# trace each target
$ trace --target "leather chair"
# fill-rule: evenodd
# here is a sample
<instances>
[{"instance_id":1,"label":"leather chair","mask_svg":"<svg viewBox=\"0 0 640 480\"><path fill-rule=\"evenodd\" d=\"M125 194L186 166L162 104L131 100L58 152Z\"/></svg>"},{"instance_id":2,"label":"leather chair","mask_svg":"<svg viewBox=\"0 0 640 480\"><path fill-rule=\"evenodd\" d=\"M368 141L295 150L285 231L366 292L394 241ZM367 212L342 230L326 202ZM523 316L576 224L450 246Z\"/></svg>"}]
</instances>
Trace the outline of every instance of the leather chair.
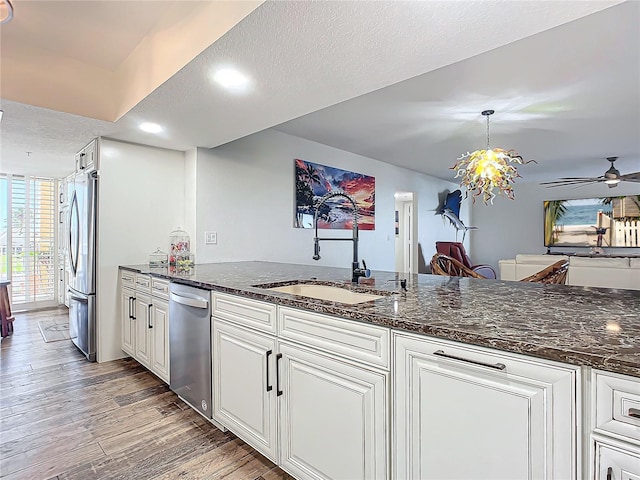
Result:
<instances>
[{"instance_id":1,"label":"leather chair","mask_svg":"<svg viewBox=\"0 0 640 480\"><path fill-rule=\"evenodd\" d=\"M483 277L489 279L496 279L497 277L495 270L489 265L473 265L470 258L467 254L462 242L452 242L438 241L436 244L437 253L445 255L457 260L465 266L479 274Z\"/></svg>"}]
</instances>

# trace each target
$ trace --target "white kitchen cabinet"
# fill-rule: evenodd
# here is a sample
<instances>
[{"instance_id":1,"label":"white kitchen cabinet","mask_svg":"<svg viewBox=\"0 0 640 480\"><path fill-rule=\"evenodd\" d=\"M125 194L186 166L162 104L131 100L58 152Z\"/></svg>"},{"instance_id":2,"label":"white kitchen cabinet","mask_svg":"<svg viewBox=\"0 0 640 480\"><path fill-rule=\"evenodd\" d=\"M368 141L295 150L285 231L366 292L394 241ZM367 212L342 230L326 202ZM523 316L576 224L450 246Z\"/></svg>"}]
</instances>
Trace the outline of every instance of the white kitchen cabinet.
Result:
<instances>
[{"instance_id":1,"label":"white kitchen cabinet","mask_svg":"<svg viewBox=\"0 0 640 480\"><path fill-rule=\"evenodd\" d=\"M633 377L601 371L593 370L591 377L592 410L591 415L593 431L591 436L594 472L591 478L598 480L640 480L640 379Z\"/></svg>"},{"instance_id":2,"label":"white kitchen cabinet","mask_svg":"<svg viewBox=\"0 0 640 480\"><path fill-rule=\"evenodd\" d=\"M70 267L68 255L69 229L69 214L68 201L70 186L74 180L74 176L70 175L65 178L58 181L58 234L58 302L69 307L69 298L68 289L70 277Z\"/></svg>"},{"instance_id":3,"label":"white kitchen cabinet","mask_svg":"<svg viewBox=\"0 0 640 480\"><path fill-rule=\"evenodd\" d=\"M334 359L315 351L284 342L279 342L276 366L276 394L279 400L280 466L299 479L331 479L368 480L388 478L388 397L389 373L348 362Z\"/></svg>"},{"instance_id":4,"label":"white kitchen cabinet","mask_svg":"<svg viewBox=\"0 0 640 480\"><path fill-rule=\"evenodd\" d=\"M122 350L131 356L135 356L135 347L134 345L136 332L135 331L135 322L133 318L133 301L135 298L135 290L122 286L121 285L120 294L120 305L121 331L122 335L121 340L121 346Z\"/></svg>"},{"instance_id":5,"label":"white kitchen cabinet","mask_svg":"<svg viewBox=\"0 0 640 480\"><path fill-rule=\"evenodd\" d=\"M152 296L152 304L150 314L149 322L151 326L150 333L151 366L151 370L167 383L169 383L170 368L169 357L169 306L168 301Z\"/></svg>"},{"instance_id":6,"label":"white kitchen cabinet","mask_svg":"<svg viewBox=\"0 0 640 480\"><path fill-rule=\"evenodd\" d=\"M150 321L152 304L150 295L145 293L136 292L136 297L134 303L134 312L136 334L135 337L135 351L134 358L145 367L151 370L151 325Z\"/></svg>"},{"instance_id":7,"label":"white kitchen cabinet","mask_svg":"<svg viewBox=\"0 0 640 480\"><path fill-rule=\"evenodd\" d=\"M169 359L169 312L167 296L168 288L168 281L154 279L152 289L152 279L147 275L142 275L126 270L120 270L120 309L121 331L121 349L155 374L168 384L170 368Z\"/></svg>"},{"instance_id":8,"label":"white kitchen cabinet","mask_svg":"<svg viewBox=\"0 0 640 480\"><path fill-rule=\"evenodd\" d=\"M76 171L89 170L96 166L97 150L97 140L93 140L75 155Z\"/></svg>"},{"instance_id":9,"label":"white kitchen cabinet","mask_svg":"<svg viewBox=\"0 0 640 480\"><path fill-rule=\"evenodd\" d=\"M213 362L214 418L252 446L273 460L299 480L314 479L372 480L389 478L389 371L357 361L361 357L374 364L385 365L388 359L389 329L340 319L341 331L335 327L336 318L301 311L225 294L213 293ZM295 337L306 345L285 339ZM278 329L274 328L278 311ZM351 348L355 358L349 358ZM317 349L312 343L318 340Z\"/></svg>"},{"instance_id":10,"label":"white kitchen cabinet","mask_svg":"<svg viewBox=\"0 0 640 480\"><path fill-rule=\"evenodd\" d=\"M595 469L596 473L595 480L640 480L640 449L626 445L622 446L618 445L610 445L595 441L595 456L596 460Z\"/></svg>"},{"instance_id":11,"label":"white kitchen cabinet","mask_svg":"<svg viewBox=\"0 0 640 480\"><path fill-rule=\"evenodd\" d=\"M395 363L392 373L394 380L394 470L396 479L437 480L457 479L482 480L551 479L562 480L578 478L577 395L579 368L535 360L527 357L407 334L395 334Z\"/></svg>"},{"instance_id":12,"label":"white kitchen cabinet","mask_svg":"<svg viewBox=\"0 0 640 480\"><path fill-rule=\"evenodd\" d=\"M274 352L276 348L275 337L255 332L216 318L213 322L213 374L214 418L225 425L237 435L271 460L277 462L277 426L275 386L275 371Z\"/></svg>"}]
</instances>

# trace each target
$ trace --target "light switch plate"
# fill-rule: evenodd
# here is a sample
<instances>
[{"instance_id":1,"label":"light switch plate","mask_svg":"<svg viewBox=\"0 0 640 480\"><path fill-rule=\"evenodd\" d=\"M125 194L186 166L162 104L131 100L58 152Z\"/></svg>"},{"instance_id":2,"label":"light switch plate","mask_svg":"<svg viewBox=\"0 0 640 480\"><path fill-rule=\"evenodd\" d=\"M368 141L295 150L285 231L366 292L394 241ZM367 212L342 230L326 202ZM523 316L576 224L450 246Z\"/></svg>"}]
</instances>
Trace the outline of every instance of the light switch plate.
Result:
<instances>
[{"instance_id":1,"label":"light switch plate","mask_svg":"<svg viewBox=\"0 0 640 480\"><path fill-rule=\"evenodd\" d=\"M205 232L205 244L217 244L217 232Z\"/></svg>"}]
</instances>

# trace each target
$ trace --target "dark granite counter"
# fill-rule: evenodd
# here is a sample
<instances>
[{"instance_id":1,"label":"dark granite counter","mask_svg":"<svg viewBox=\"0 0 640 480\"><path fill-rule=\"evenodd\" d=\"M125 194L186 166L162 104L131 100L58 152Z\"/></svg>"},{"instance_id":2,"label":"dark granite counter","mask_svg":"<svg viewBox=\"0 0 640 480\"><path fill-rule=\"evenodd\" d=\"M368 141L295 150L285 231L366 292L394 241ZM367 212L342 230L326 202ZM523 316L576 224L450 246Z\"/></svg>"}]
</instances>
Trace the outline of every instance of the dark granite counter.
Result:
<instances>
[{"instance_id":1,"label":"dark granite counter","mask_svg":"<svg viewBox=\"0 0 640 480\"><path fill-rule=\"evenodd\" d=\"M375 284L350 287L358 291L383 290L388 292L383 298L353 306L270 291L255 286L294 280L316 280L343 284L351 278L349 269L262 262L235 262L197 265L188 273L171 272L166 268L150 268L145 265L121 266L127 269L191 285L313 311L466 343L640 377L640 291L540 284L426 275L405 276L388 272L373 272ZM407 293L400 291L399 284L386 281L407 277Z\"/></svg>"}]
</instances>

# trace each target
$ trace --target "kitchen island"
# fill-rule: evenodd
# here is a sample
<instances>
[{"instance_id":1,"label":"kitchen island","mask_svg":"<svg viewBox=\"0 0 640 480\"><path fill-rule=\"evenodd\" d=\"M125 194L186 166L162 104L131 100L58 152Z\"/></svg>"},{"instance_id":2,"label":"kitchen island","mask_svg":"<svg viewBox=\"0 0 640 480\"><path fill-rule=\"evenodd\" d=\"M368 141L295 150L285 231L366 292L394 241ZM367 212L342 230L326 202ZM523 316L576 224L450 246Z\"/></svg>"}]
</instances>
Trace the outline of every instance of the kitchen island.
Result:
<instances>
[{"instance_id":1,"label":"kitchen island","mask_svg":"<svg viewBox=\"0 0 640 480\"><path fill-rule=\"evenodd\" d=\"M186 272L171 272L169 268L151 268L146 265L129 265L122 268L194 286L312 311L495 349L640 377L640 291L565 286L427 275L408 275L374 271L375 284L351 287L349 269L264 262L233 262L197 265ZM255 285L274 285L295 280L305 281L312 280L346 284L350 288L365 292L372 290L395 292L372 302L349 305L271 291ZM407 292L402 292L396 279L407 278Z\"/></svg>"},{"instance_id":2,"label":"kitchen island","mask_svg":"<svg viewBox=\"0 0 640 480\"><path fill-rule=\"evenodd\" d=\"M262 262L238 262L198 265L185 272L139 265L121 266L123 350L163 376L168 345L162 340L173 315L165 315L167 303L153 296L165 294L178 283L205 289L198 297L211 299L211 349L212 419L227 428L299 480L338 479L387 480L460 478L589 479L621 478L623 472L640 473L640 292L427 275L407 276L389 272L376 272L366 285L351 285L349 269ZM355 297L356 304L325 300L274 290L283 288L293 292L302 285L310 285L308 296L319 285L330 291L328 298ZM157 338L150 349L149 338Z\"/></svg>"}]
</instances>

